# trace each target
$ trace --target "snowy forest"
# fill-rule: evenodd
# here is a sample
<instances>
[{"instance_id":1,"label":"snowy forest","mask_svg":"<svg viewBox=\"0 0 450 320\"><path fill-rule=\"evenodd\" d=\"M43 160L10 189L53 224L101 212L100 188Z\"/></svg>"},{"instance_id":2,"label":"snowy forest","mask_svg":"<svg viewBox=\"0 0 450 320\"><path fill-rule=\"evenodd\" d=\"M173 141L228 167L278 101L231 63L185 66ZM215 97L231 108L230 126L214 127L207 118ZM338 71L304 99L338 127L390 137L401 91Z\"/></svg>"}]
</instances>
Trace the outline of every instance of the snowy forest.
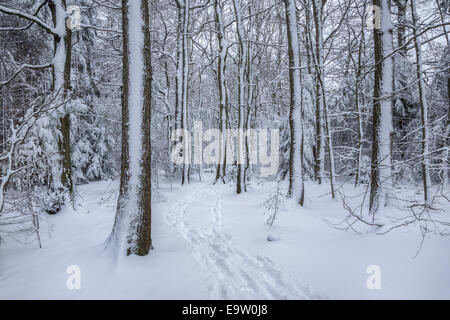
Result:
<instances>
[{"instance_id":1,"label":"snowy forest","mask_svg":"<svg viewBox=\"0 0 450 320\"><path fill-rule=\"evenodd\" d=\"M0 299L412 299L450 299L450 89L449 0L0 0Z\"/></svg>"}]
</instances>

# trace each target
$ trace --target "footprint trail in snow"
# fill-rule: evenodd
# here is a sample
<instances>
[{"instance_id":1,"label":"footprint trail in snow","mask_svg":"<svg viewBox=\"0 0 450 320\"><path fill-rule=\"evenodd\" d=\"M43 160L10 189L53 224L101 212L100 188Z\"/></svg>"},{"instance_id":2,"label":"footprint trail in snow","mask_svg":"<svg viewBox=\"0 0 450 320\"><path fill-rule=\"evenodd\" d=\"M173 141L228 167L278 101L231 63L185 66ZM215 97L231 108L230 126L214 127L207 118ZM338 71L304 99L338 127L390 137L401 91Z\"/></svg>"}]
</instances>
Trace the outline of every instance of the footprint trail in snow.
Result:
<instances>
[{"instance_id":1,"label":"footprint trail in snow","mask_svg":"<svg viewBox=\"0 0 450 320\"><path fill-rule=\"evenodd\" d=\"M222 229L222 200L214 187L208 186L202 189L197 189L183 200L176 203L166 215L166 221L187 241L189 249L197 260L209 275L212 299L312 299L317 298L306 288L300 289L288 283L280 272L269 259L259 256L252 256L233 247L228 236ZM208 203L212 203L210 210L213 220L212 226L196 228L188 223L187 210L188 206L200 200L209 200Z\"/></svg>"}]
</instances>

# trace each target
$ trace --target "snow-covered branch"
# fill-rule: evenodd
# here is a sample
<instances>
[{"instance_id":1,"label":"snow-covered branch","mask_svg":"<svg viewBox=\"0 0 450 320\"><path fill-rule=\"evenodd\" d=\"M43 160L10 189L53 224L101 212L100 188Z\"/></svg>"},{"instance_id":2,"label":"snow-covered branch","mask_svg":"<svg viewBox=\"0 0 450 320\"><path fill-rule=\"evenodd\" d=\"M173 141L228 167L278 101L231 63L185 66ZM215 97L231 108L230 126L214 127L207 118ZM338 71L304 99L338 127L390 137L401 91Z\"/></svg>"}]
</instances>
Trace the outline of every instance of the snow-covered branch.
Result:
<instances>
[{"instance_id":1,"label":"snow-covered branch","mask_svg":"<svg viewBox=\"0 0 450 320\"><path fill-rule=\"evenodd\" d=\"M57 30L46 23L45 22L34 15L28 13L19 9L11 8L8 7L3 5L0 5L0 12L7 14L13 15L27 20L37 24L49 33L55 35L59 35Z\"/></svg>"}]
</instances>

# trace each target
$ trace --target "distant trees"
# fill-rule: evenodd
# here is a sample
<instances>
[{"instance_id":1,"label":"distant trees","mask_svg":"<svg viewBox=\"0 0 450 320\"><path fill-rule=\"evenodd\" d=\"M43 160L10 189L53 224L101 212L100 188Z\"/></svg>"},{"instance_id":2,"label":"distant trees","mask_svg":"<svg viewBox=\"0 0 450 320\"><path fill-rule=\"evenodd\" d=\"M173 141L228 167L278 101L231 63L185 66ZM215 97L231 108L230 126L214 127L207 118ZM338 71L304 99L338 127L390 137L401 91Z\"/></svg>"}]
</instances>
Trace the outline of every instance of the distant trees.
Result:
<instances>
[{"instance_id":1,"label":"distant trees","mask_svg":"<svg viewBox=\"0 0 450 320\"><path fill-rule=\"evenodd\" d=\"M281 145L279 150L280 166L276 178L289 180L288 196L301 206L305 201L305 180L330 184L330 197L342 193L340 185L348 182L369 187L367 201L360 206L374 221L388 203L397 201L395 191L401 185L420 185L421 199L429 208L435 200L436 186L441 188L449 183L449 152L450 126L448 100L449 50L445 3L441 1L395 0L350 1L320 0L213 0L137 1L140 7L138 16L134 1L51 0L38 2L5 0L0 5L0 173L3 192L22 190L29 184L32 192L43 194L47 212L57 213L66 198L75 203L75 184L116 177L121 170L121 189L115 228L110 237L126 245L121 252L144 255L150 248L151 182L158 186L160 176L185 185L210 171L215 182L233 184L237 195L249 190L262 165L254 162L255 136L241 133L259 128L279 129ZM201 122L203 130L218 129L218 136L208 131L210 142L219 146L215 163L192 162L190 139L186 133ZM13 132L41 102L53 101L54 108L40 116L21 145L13 147ZM71 5L79 6L82 20L79 30L71 30L66 23ZM366 25L373 8L379 8L379 23L373 30ZM173 163L171 156L181 142L180 164ZM145 25L140 33L131 18L131 13ZM230 136L230 130L239 130L237 137ZM417 14L427 12L427 20ZM180 129L183 135L172 135ZM129 211L130 204L138 205Z\"/></svg>"}]
</instances>

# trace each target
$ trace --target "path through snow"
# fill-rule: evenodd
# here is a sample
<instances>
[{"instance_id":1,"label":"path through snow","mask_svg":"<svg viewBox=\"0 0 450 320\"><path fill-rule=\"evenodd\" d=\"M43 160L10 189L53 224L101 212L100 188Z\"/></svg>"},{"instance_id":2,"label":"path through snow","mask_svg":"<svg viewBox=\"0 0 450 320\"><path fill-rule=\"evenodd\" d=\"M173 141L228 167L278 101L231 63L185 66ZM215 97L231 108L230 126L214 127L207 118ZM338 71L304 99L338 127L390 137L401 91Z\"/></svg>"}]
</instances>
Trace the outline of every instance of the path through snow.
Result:
<instances>
[{"instance_id":1,"label":"path through snow","mask_svg":"<svg viewBox=\"0 0 450 320\"><path fill-rule=\"evenodd\" d=\"M211 282L210 287L214 299L307 299L316 298L306 289L300 289L293 285L289 284L283 275L269 259L258 255L252 256L233 247L229 236L222 229L222 199L213 186L208 186L196 189L184 199L176 203L166 215L166 220L187 242L189 249L208 275ZM213 219L213 224L206 226L196 226L189 223L190 218L188 207L195 202L202 202L207 207L210 202L209 209Z\"/></svg>"}]
</instances>

